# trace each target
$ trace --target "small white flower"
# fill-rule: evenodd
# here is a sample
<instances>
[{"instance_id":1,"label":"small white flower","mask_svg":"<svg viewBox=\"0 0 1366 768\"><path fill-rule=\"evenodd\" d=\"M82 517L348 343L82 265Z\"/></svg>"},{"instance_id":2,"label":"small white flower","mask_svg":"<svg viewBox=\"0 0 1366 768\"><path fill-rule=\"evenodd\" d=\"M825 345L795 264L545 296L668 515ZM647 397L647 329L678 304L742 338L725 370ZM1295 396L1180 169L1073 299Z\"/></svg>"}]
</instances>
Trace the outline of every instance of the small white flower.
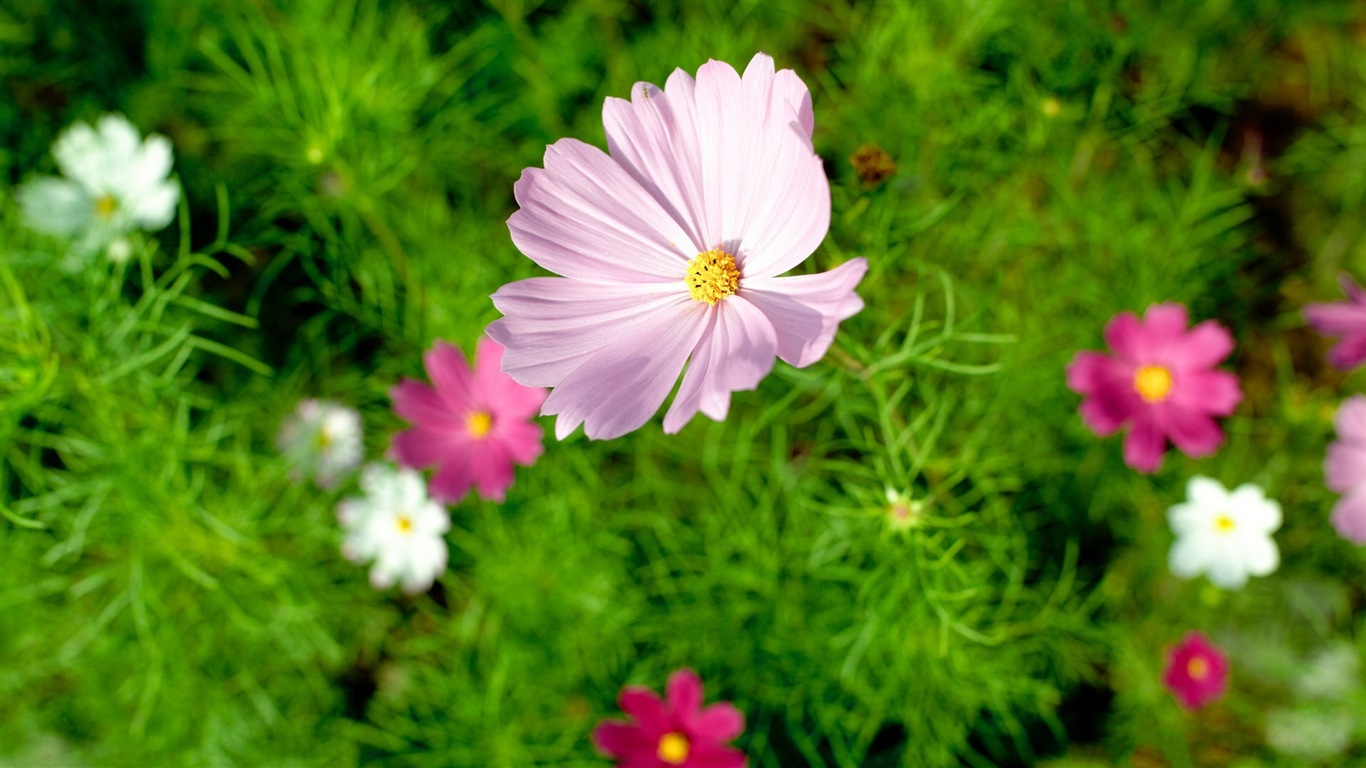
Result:
<instances>
[{"instance_id":1,"label":"small white flower","mask_svg":"<svg viewBox=\"0 0 1366 768\"><path fill-rule=\"evenodd\" d=\"M77 123L63 132L52 146L53 156L64 177L38 177L22 185L15 193L28 225L37 231L72 239L77 250L85 254L99 251L124 234L138 228L155 232L171 222L179 197L179 187L168 178L172 163L172 148L168 139L155 134L142 141L135 127L120 115L105 115L94 128L85 123Z\"/></svg>"},{"instance_id":2,"label":"small white flower","mask_svg":"<svg viewBox=\"0 0 1366 768\"><path fill-rule=\"evenodd\" d=\"M361 415L355 410L332 402L304 399L283 425L277 439L277 447L292 465L292 472L296 479L311 478L323 489L330 489L360 464L363 457Z\"/></svg>"},{"instance_id":3,"label":"small white flower","mask_svg":"<svg viewBox=\"0 0 1366 768\"><path fill-rule=\"evenodd\" d=\"M361 563L371 561L370 582L377 589L386 589L397 583L407 593L417 593L429 589L434 580L446 568L448 552L443 536L451 525L445 508L428 498L424 481L417 471L385 464L372 464L365 469L360 480L364 498L347 498L338 506L338 518L347 532L342 548L343 555L353 562Z\"/></svg>"},{"instance_id":4,"label":"small white flower","mask_svg":"<svg viewBox=\"0 0 1366 768\"><path fill-rule=\"evenodd\" d=\"M1168 521L1177 538L1169 554L1169 566L1172 573L1182 578L1190 578L1202 573L1207 574L1211 582L1224 589L1240 589L1246 582L1249 575L1262 576L1272 573L1279 566L1279 553L1271 535L1282 523L1280 504L1266 498L1263 490L1256 485L1244 484L1230 492L1221 484L1213 479L1197 476L1190 480L1187 487L1188 500L1168 509Z\"/></svg>"}]
</instances>

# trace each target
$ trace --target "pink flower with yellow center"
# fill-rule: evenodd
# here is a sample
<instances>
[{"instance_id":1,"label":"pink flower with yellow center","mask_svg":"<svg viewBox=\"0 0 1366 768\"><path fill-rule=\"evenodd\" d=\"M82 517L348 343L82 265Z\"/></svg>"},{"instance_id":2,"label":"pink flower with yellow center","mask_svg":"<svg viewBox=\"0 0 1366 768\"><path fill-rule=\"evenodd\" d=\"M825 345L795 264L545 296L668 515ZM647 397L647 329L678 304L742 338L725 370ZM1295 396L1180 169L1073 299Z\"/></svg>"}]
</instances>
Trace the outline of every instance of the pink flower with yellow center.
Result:
<instances>
[{"instance_id":1,"label":"pink flower with yellow center","mask_svg":"<svg viewBox=\"0 0 1366 768\"><path fill-rule=\"evenodd\" d=\"M1105 338L1114 356L1092 351L1079 351L1067 369L1068 388L1084 396L1079 410L1085 423L1099 436L1109 436L1128 423L1124 446L1125 463L1141 472L1152 473L1160 469L1168 440L1184 453L1194 457L1210 455L1221 445L1225 436L1213 417L1230 416L1243 396L1235 375L1214 368L1231 353L1234 343L1231 334L1212 319L1189 329L1186 308L1177 304L1160 304L1149 307L1142 320L1129 311L1116 315L1105 328Z\"/></svg>"},{"instance_id":2,"label":"pink flower with yellow center","mask_svg":"<svg viewBox=\"0 0 1366 768\"><path fill-rule=\"evenodd\" d=\"M746 756L738 750L725 744L743 732L745 716L729 703L719 703L703 708L703 684L694 672L684 668L669 677L665 701L648 689L634 686L625 688L619 698L619 706L629 717L630 721L604 721L593 732L594 743L601 752L617 760L620 768L744 768L747 764Z\"/></svg>"},{"instance_id":3,"label":"pink flower with yellow center","mask_svg":"<svg viewBox=\"0 0 1366 768\"><path fill-rule=\"evenodd\" d=\"M1357 395L1347 399L1339 408L1335 421L1338 440L1329 446L1325 461L1326 484L1331 490L1343 494L1332 510L1331 523L1342 537L1357 544L1366 544L1366 397Z\"/></svg>"},{"instance_id":4,"label":"pink flower with yellow center","mask_svg":"<svg viewBox=\"0 0 1366 768\"><path fill-rule=\"evenodd\" d=\"M1351 370L1366 362L1366 291L1347 274L1341 274L1339 280L1347 301L1311 304L1304 308L1305 319L1313 328L1322 334L1341 337L1341 341L1329 351L1329 361L1338 369Z\"/></svg>"},{"instance_id":5,"label":"pink flower with yellow center","mask_svg":"<svg viewBox=\"0 0 1366 768\"><path fill-rule=\"evenodd\" d=\"M1202 632L1190 632L1168 653L1167 664L1163 676L1163 683L1174 696L1181 706L1189 710L1199 709L1223 696L1227 692L1229 672L1228 660L1220 648L1209 641Z\"/></svg>"},{"instance_id":6,"label":"pink flower with yellow center","mask_svg":"<svg viewBox=\"0 0 1366 768\"><path fill-rule=\"evenodd\" d=\"M439 341L424 357L425 368L434 386L407 378L390 391L395 413L415 426L394 436L391 456L401 464L415 468L437 468L429 486L432 497L444 503L456 504L474 487L483 498L501 502L513 481L513 464L529 466L542 454L542 428L531 420L546 398L545 390L522 386L499 370L503 347L488 339L480 339L473 371L457 347Z\"/></svg>"},{"instance_id":7,"label":"pink flower with yellow center","mask_svg":"<svg viewBox=\"0 0 1366 768\"><path fill-rule=\"evenodd\" d=\"M727 416L732 391L755 389L779 358L799 368L823 358L840 323L864 306L853 290L868 268L864 259L853 259L826 273L780 276L805 261L823 240L829 226L830 194L822 163L812 149L813 113L808 89L790 69L775 72L772 58L757 53L741 76L727 63L710 61L695 76L676 69L662 90L645 82L633 87L631 100L607 99L603 116L609 154L575 139L559 140L545 151L544 168L527 168L513 190L520 208L507 222L517 249L557 277L537 277L504 285L491 298L504 317L490 325L487 333L506 347L502 368L523 385L552 388L542 413L557 414L556 435L563 439L582 424L589 438L610 439L638 429L660 408L682 372L682 381L663 422L665 432L678 432L699 410L716 421Z\"/></svg>"}]
</instances>

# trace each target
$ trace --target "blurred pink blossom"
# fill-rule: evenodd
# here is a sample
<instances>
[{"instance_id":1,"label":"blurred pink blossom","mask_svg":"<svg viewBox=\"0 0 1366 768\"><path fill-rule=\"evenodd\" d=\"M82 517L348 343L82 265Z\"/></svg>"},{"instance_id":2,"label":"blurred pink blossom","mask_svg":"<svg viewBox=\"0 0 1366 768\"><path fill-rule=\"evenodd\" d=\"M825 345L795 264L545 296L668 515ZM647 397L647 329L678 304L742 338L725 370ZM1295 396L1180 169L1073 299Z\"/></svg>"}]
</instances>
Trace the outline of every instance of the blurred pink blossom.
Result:
<instances>
[{"instance_id":1,"label":"blurred pink blossom","mask_svg":"<svg viewBox=\"0 0 1366 768\"><path fill-rule=\"evenodd\" d=\"M1338 279L1347 299L1342 302L1311 304L1305 307L1304 312L1307 322L1321 334L1342 337L1341 341L1330 350L1328 356L1330 362L1339 369L1348 370L1355 368L1366 362L1366 291L1347 274L1341 274Z\"/></svg>"},{"instance_id":2,"label":"blurred pink blossom","mask_svg":"<svg viewBox=\"0 0 1366 768\"><path fill-rule=\"evenodd\" d=\"M1215 321L1205 321L1188 330L1187 310L1180 304L1159 304L1150 306L1141 320L1131 312L1121 312L1106 325L1105 338L1114 356L1092 351L1079 351L1067 369L1067 386L1084 397L1079 409L1085 424L1102 437L1115 433L1126 423L1130 426L1124 442L1124 463L1142 472L1155 473L1161 466L1168 439L1185 454L1198 457L1212 454L1223 442L1223 433L1212 417L1230 415L1243 397L1236 375L1214 369L1233 350L1233 336Z\"/></svg>"},{"instance_id":3,"label":"blurred pink blossom","mask_svg":"<svg viewBox=\"0 0 1366 768\"><path fill-rule=\"evenodd\" d=\"M745 720L742 713L729 703L719 703L703 708L703 686L695 672L684 668L670 676L667 687L667 698L663 701L649 689L631 686L621 692L618 705L630 717L629 721L604 721L593 732L593 742L602 753L615 759L622 768L742 768L748 764L745 755L737 749L725 745L743 732Z\"/></svg>"},{"instance_id":4,"label":"blurred pink blossom","mask_svg":"<svg viewBox=\"0 0 1366 768\"><path fill-rule=\"evenodd\" d=\"M502 286L491 298L504 317L489 326L488 335L505 345L504 370L526 386L553 387L542 413L557 414L556 435L563 439L583 423L588 438L611 439L637 429L662 405L682 372L684 376L663 423L665 432L678 432L699 410L717 421L727 416L732 391L755 389L779 357L799 368L823 358L840 323L864 306L854 289L868 268L864 259L853 259L826 273L779 277L805 261L823 240L829 226L830 194L822 163L812 148L813 113L808 89L791 70L776 71L769 55L756 54L741 77L728 63L709 61L693 76L676 69L662 89L638 82L630 100L609 98L603 116L609 154L575 139L561 139L546 150L543 168L527 168L513 190L520 208L507 222L516 247L556 277L536 277Z\"/></svg>"},{"instance_id":5,"label":"blurred pink blossom","mask_svg":"<svg viewBox=\"0 0 1366 768\"><path fill-rule=\"evenodd\" d=\"M531 421L547 396L544 390L522 386L498 369L504 349L491 339L480 339L473 372L457 347L438 341L424 357L424 366L435 387L406 378L390 391L395 413L415 426L394 436L391 454L396 461L411 468L437 467L429 485L432 497L443 503L457 504L473 486L483 498L501 502L513 481L513 463L529 467L542 452L542 428Z\"/></svg>"},{"instance_id":6,"label":"blurred pink blossom","mask_svg":"<svg viewBox=\"0 0 1366 768\"><path fill-rule=\"evenodd\" d=\"M1220 648L1209 641L1202 632L1190 632L1183 637L1179 644L1169 651L1166 668L1163 675L1163 683L1175 697L1181 706L1189 710L1199 709L1223 696L1227 692L1229 672L1228 660Z\"/></svg>"},{"instance_id":7,"label":"blurred pink blossom","mask_svg":"<svg viewBox=\"0 0 1366 768\"><path fill-rule=\"evenodd\" d=\"M1338 440L1329 446L1325 461L1326 484L1330 489L1343 495L1332 511L1331 522L1341 536L1358 544L1366 544L1366 396L1356 395L1341 403L1335 421Z\"/></svg>"}]
</instances>

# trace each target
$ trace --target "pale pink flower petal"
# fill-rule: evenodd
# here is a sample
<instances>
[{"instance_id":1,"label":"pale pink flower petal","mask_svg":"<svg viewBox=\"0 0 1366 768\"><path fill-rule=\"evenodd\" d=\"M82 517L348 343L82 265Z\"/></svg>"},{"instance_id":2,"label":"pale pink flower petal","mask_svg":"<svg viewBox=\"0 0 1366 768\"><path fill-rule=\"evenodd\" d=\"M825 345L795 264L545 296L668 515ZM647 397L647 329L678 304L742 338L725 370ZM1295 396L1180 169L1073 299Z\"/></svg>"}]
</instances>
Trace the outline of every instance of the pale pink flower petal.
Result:
<instances>
[{"instance_id":1,"label":"pale pink flower petal","mask_svg":"<svg viewBox=\"0 0 1366 768\"><path fill-rule=\"evenodd\" d=\"M1366 363L1366 293L1349 275L1343 274L1340 278L1340 283L1347 298L1344 302L1307 305L1303 312L1308 323L1322 334L1342 337L1342 341L1329 351L1329 360L1334 366L1347 371Z\"/></svg>"},{"instance_id":2,"label":"pale pink flower petal","mask_svg":"<svg viewBox=\"0 0 1366 768\"><path fill-rule=\"evenodd\" d=\"M526 386L544 387L557 385L592 354L618 341L631 330L636 318L677 303L679 298L676 294L655 295L634 285L600 284L555 277L526 279L502 286L492 297L495 307L506 315L488 326L487 334L505 347L501 369Z\"/></svg>"},{"instance_id":3,"label":"pale pink flower petal","mask_svg":"<svg viewBox=\"0 0 1366 768\"><path fill-rule=\"evenodd\" d=\"M869 269L866 260L857 257L825 273L751 280L740 294L763 312L778 333L778 357L795 367L805 367L824 357L841 322L859 312L865 304L853 290Z\"/></svg>"},{"instance_id":4,"label":"pale pink flower petal","mask_svg":"<svg viewBox=\"0 0 1366 768\"><path fill-rule=\"evenodd\" d=\"M559 278L534 278L502 287L492 298L504 317L490 325L487 333L506 347L501 368L523 384L554 387L541 412L557 416L556 435L564 438L582 423L589 438L613 438L642 426L664 402L686 364L688 368L663 426L668 433L679 430L699 411L719 420L728 413L731 392L753 389L771 369L775 355L798 367L814 363L827 351L839 324L863 307L853 290L867 269L861 258L820 276L776 277L809 257L829 229L830 196L821 161L812 148L810 94L791 71L775 72L771 58L759 53L742 76L724 62L708 61L694 77L676 70L662 89L638 82L629 101L609 98L602 113L611 156L574 140L561 140L547 150L544 169L527 169L515 190L520 208L508 222L516 246Z\"/></svg>"},{"instance_id":5,"label":"pale pink flower petal","mask_svg":"<svg viewBox=\"0 0 1366 768\"><path fill-rule=\"evenodd\" d=\"M721 311L710 313L711 324L692 356L689 368L684 376L678 392L664 419L665 433L676 433L700 410L719 422L727 415L731 391L753 390L773 367L777 342L775 330L767 318L740 294L726 301Z\"/></svg>"},{"instance_id":6,"label":"pale pink flower petal","mask_svg":"<svg viewBox=\"0 0 1366 768\"><path fill-rule=\"evenodd\" d=\"M1342 537L1359 544L1366 544L1366 396L1354 395L1342 403L1335 418L1338 440L1328 446L1324 464L1326 484L1330 490L1343 494L1333 509L1331 522Z\"/></svg>"},{"instance_id":7,"label":"pale pink flower petal","mask_svg":"<svg viewBox=\"0 0 1366 768\"><path fill-rule=\"evenodd\" d=\"M1067 386L1084 397L1079 410L1085 424L1100 436L1107 436L1130 424L1124 443L1125 463L1141 472L1152 473L1161 467L1168 439L1182 452L1192 456L1209 456L1223 443L1224 434L1212 417L1230 415L1243 397L1235 375L1213 369L1233 348L1232 336L1214 321L1206 321L1188 330L1186 308L1171 303L1150 306L1142 320L1130 312L1119 312L1106 326L1105 337L1114 355L1080 350L1066 370Z\"/></svg>"},{"instance_id":8,"label":"pale pink flower petal","mask_svg":"<svg viewBox=\"0 0 1366 768\"><path fill-rule=\"evenodd\" d=\"M524 387L498 369L503 349L494 340L482 339L478 345L475 370L470 369L459 349L440 341L424 357L424 365L435 387L413 380L404 380L389 391L396 413L414 426L393 436L391 457L408 467L437 469L428 487L433 498L446 503L457 503L474 487L486 499L502 501L513 480L513 464L530 466L542 452L540 427L529 421L546 398L544 390Z\"/></svg>"},{"instance_id":9,"label":"pale pink flower petal","mask_svg":"<svg viewBox=\"0 0 1366 768\"><path fill-rule=\"evenodd\" d=\"M645 189L605 152L573 139L562 139L549 146L544 154L545 169L527 168L513 189L520 208L507 222L515 245L541 267L563 276L592 282L639 283L673 282L697 250L686 234Z\"/></svg>"},{"instance_id":10,"label":"pale pink flower petal","mask_svg":"<svg viewBox=\"0 0 1366 768\"><path fill-rule=\"evenodd\" d=\"M1366 489L1354 491L1344 496L1335 504L1331 516L1331 523L1342 537L1357 544L1366 545Z\"/></svg>"}]
</instances>

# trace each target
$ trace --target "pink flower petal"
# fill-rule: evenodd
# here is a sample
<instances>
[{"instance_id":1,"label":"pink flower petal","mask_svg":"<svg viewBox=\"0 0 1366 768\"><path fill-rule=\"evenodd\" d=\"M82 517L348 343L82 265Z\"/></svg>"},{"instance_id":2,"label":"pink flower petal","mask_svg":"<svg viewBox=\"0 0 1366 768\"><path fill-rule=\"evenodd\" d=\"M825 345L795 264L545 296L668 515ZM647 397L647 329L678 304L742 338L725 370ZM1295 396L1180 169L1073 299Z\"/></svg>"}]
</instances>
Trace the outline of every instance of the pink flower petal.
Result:
<instances>
[{"instance_id":1,"label":"pink flower petal","mask_svg":"<svg viewBox=\"0 0 1366 768\"><path fill-rule=\"evenodd\" d=\"M806 367L821 359L827 351L841 322L863 309L863 300L853 291L868 270L867 260L856 258L824 273L751 280L746 280L737 295L749 301L767 317L777 333L777 354L784 361L798 368Z\"/></svg>"},{"instance_id":2,"label":"pink flower petal","mask_svg":"<svg viewBox=\"0 0 1366 768\"><path fill-rule=\"evenodd\" d=\"M639 726L616 721L605 721L594 729L592 739L595 746L602 754L619 759L638 755L646 755L652 757L657 748L657 739L648 737Z\"/></svg>"},{"instance_id":3,"label":"pink flower petal","mask_svg":"<svg viewBox=\"0 0 1366 768\"><path fill-rule=\"evenodd\" d=\"M1344 272L1338 275L1339 284L1344 294L1349 301L1358 304L1366 303L1366 293L1358 283L1354 280L1350 274Z\"/></svg>"},{"instance_id":4,"label":"pink flower petal","mask_svg":"<svg viewBox=\"0 0 1366 768\"><path fill-rule=\"evenodd\" d=\"M475 485L475 466L470 456L464 456L453 460L449 452L437 463L438 468L429 482L429 492L432 498L443 504L455 504L460 502ZM397 436L395 446L397 448Z\"/></svg>"},{"instance_id":5,"label":"pink flower petal","mask_svg":"<svg viewBox=\"0 0 1366 768\"><path fill-rule=\"evenodd\" d=\"M668 680L666 697L669 707L676 717L680 718L683 723L690 722L700 710L703 699L703 688L700 678L690 669L682 669L673 673Z\"/></svg>"},{"instance_id":6,"label":"pink flower petal","mask_svg":"<svg viewBox=\"0 0 1366 768\"><path fill-rule=\"evenodd\" d=\"M412 379L405 379L389 390L389 396L393 403L393 410L400 418L416 424L439 425L455 424L458 419L451 411L448 405L431 386Z\"/></svg>"},{"instance_id":7,"label":"pink flower petal","mask_svg":"<svg viewBox=\"0 0 1366 768\"><path fill-rule=\"evenodd\" d=\"M1083 401L1079 407L1079 412L1086 426L1098 436L1105 437L1117 432L1133 413L1123 400L1111 397L1098 396Z\"/></svg>"},{"instance_id":8,"label":"pink flower petal","mask_svg":"<svg viewBox=\"0 0 1366 768\"><path fill-rule=\"evenodd\" d=\"M512 461L523 466L530 466L543 452L543 430L539 424L524 422L513 422L495 425L495 428L499 444L504 448Z\"/></svg>"},{"instance_id":9,"label":"pink flower petal","mask_svg":"<svg viewBox=\"0 0 1366 768\"><path fill-rule=\"evenodd\" d=\"M1189 411L1206 413L1218 416L1231 415L1243 397L1237 377L1229 372L1213 370L1188 370L1175 373L1169 402Z\"/></svg>"},{"instance_id":10,"label":"pink flower petal","mask_svg":"<svg viewBox=\"0 0 1366 768\"><path fill-rule=\"evenodd\" d=\"M438 340L424 356L424 366L434 386L435 391L446 404L448 411L456 415L462 415L468 411L474 394L473 387L473 375L462 352L454 346Z\"/></svg>"},{"instance_id":11,"label":"pink flower petal","mask_svg":"<svg viewBox=\"0 0 1366 768\"><path fill-rule=\"evenodd\" d=\"M1179 372L1215 367L1225 360L1234 349L1234 340L1232 334L1215 320L1208 320L1198 324L1170 345L1165 361L1173 369Z\"/></svg>"},{"instance_id":12,"label":"pink flower petal","mask_svg":"<svg viewBox=\"0 0 1366 768\"><path fill-rule=\"evenodd\" d=\"M1177 448L1189 456L1196 457L1211 455L1223 442L1223 432L1211 418L1202 412L1187 410L1172 402L1167 402L1153 408L1159 425Z\"/></svg>"},{"instance_id":13,"label":"pink flower petal","mask_svg":"<svg viewBox=\"0 0 1366 768\"><path fill-rule=\"evenodd\" d=\"M744 768L747 764L747 759L744 753L734 748L718 744L702 742L694 744L689 753L687 760L683 763L682 768Z\"/></svg>"},{"instance_id":14,"label":"pink flower petal","mask_svg":"<svg viewBox=\"0 0 1366 768\"><path fill-rule=\"evenodd\" d=\"M473 446L467 459L471 465L476 487L479 494L484 499L501 503L505 498L505 492L513 483L513 463L507 452L499 441L485 440Z\"/></svg>"},{"instance_id":15,"label":"pink flower petal","mask_svg":"<svg viewBox=\"0 0 1366 768\"><path fill-rule=\"evenodd\" d=\"M1154 416L1146 413L1135 414L1130 430L1124 439L1124 460L1127 465L1143 473L1150 474L1157 472L1161 467L1165 450L1165 438Z\"/></svg>"},{"instance_id":16,"label":"pink flower petal","mask_svg":"<svg viewBox=\"0 0 1366 768\"><path fill-rule=\"evenodd\" d=\"M544 169L527 168L513 190L520 208L507 222L517 248L541 266L561 276L596 282L681 284L686 272L686 263L698 252L686 233L642 186L604 152L578 140L562 139L546 148Z\"/></svg>"},{"instance_id":17,"label":"pink flower petal","mask_svg":"<svg viewBox=\"0 0 1366 768\"><path fill-rule=\"evenodd\" d=\"M1347 336L1330 350L1328 356L1329 361L1337 368L1341 370L1351 370L1366 362L1366 332Z\"/></svg>"},{"instance_id":18,"label":"pink flower petal","mask_svg":"<svg viewBox=\"0 0 1366 768\"><path fill-rule=\"evenodd\" d=\"M639 686L627 686L619 695L618 706L637 723L646 736L650 738L652 744L657 743L660 736L675 729L676 725L666 711L664 703L652 690Z\"/></svg>"},{"instance_id":19,"label":"pink flower petal","mask_svg":"<svg viewBox=\"0 0 1366 768\"><path fill-rule=\"evenodd\" d=\"M1321 334L1334 335L1359 334L1366 330L1366 306L1354 303L1336 302L1309 304L1303 309L1307 323Z\"/></svg>"},{"instance_id":20,"label":"pink flower petal","mask_svg":"<svg viewBox=\"0 0 1366 768\"><path fill-rule=\"evenodd\" d=\"M1188 325L1187 309L1183 305L1172 303L1152 304L1146 311L1144 317L1144 341L1149 350L1149 356L1159 356L1164 358L1175 353L1182 348Z\"/></svg>"},{"instance_id":21,"label":"pink flower petal","mask_svg":"<svg viewBox=\"0 0 1366 768\"><path fill-rule=\"evenodd\" d=\"M1144 326L1132 312L1119 312L1107 324L1104 333L1105 342L1121 360L1135 365L1151 360L1151 345L1146 341Z\"/></svg>"},{"instance_id":22,"label":"pink flower petal","mask_svg":"<svg viewBox=\"0 0 1366 768\"><path fill-rule=\"evenodd\" d=\"M542 408L544 415L559 414L555 433L562 440L582 423L589 438L609 440L641 427L660 406L672 388L689 354L696 346L707 325L707 315L699 309L699 303L683 296L635 319L633 325L610 346L588 357L553 390Z\"/></svg>"},{"instance_id":23,"label":"pink flower petal","mask_svg":"<svg viewBox=\"0 0 1366 768\"><path fill-rule=\"evenodd\" d=\"M532 278L504 285L492 297L494 306L506 316L492 323L487 330L489 336L506 347L502 357L502 369L520 383L532 387L554 387L591 356L629 333L641 317L648 316L688 296L681 277L675 292L655 293L636 285L599 284L563 278Z\"/></svg>"},{"instance_id":24,"label":"pink flower petal","mask_svg":"<svg viewBox=\"0 0 1366 768\"><path fill-rule=\"evenodd\" d=\"M477 407L487 409L494 418L495 430L500 424L514 422L525 422L537 414L548 393L543 389L518 385L514 380L501 370L502 346L488 337L483 337L478 343L474 376L474 387Z\"/></svg>"},{"instance_id":25,"label":"pink flower petal","mask_svg":"<svg viewBox=\"0 0 1366 768\"><path fill-rule=\"evenodd\" d=\"M1066 369L1067 386L1075 392L1088 396L1120 390L1132 390L1133 366L1095 351L1078 351Z\"/></svg>"},{"instance_id":26,"label":"pink flower petal","mask_svg":"<svg viewBox=\"0 0 1366 768\"><path fill-rule=\"evenodd\" d=\"M691 357L691 361L672 405L666 414L663 427L666 433L677 433L700 409L715 421L723 420L727 414L731 391L753 390L773 367L777 342L775 330L766 317L748 301L737 295L729 298L711 310L711 322Z\"/></svg>"},{"instance_id":27,"label":"pink flower petal","mask_svg":"<svg viewBox=\"0 0 1366 768\"><path fill-rule=\"evenodd\" d=\"M1366 396L1360 395L1355 395L1346 399L1338 409L1334 422L1339 439L1347 442L1366 445Z\"/></svg>"},{"instance_id":28,"label":"pink flower petal","mask_svg":"<svg viewBox=\"0 0 1366 768\"><path fill-rule=\"evenodd\" d=\"M420 469L436 465L444 461L451 452L451 442L446 432L422 428L413 428L396 433L393 437L391 444L391 457L401 465L415 469Z\"/></svg>"},{"instance_id":29,"label":"pink flower petal","mask_svg":"<svg viewBox=\"0 0 1366 768\"><path fill-rule=\"evenodd\" d=\"M1325 460L1325 472L1326 484L1329 489L1339 493L1344 493L1366 485L1366 445L1351 443L1340 440L1329 445Z\"/></svg>"},{"instance_id":30,"label":"pink flower petal","mask_svg":"<svg viewBox=\"0 0 1366 768\"><path fill-rule=\"evenodd\" d=\"M1342 537L1357 544L1366 545L1366 491L1357 491L1343 496L1334 506L1331 517L1331 523Z\"/></svg>"},{"instance_id":31,"label":"pink flower petal","mask_svg":"<svg viewBox=\"0 0 1366 768\"><path fill-rule=\"evenodd\" d=\"M717 742L728 742L739 736L744 731L745 717L737 708L728 703L718 703L705 708L690 723L690 733L695 739Z\"/></svg>"}]
</instances>

